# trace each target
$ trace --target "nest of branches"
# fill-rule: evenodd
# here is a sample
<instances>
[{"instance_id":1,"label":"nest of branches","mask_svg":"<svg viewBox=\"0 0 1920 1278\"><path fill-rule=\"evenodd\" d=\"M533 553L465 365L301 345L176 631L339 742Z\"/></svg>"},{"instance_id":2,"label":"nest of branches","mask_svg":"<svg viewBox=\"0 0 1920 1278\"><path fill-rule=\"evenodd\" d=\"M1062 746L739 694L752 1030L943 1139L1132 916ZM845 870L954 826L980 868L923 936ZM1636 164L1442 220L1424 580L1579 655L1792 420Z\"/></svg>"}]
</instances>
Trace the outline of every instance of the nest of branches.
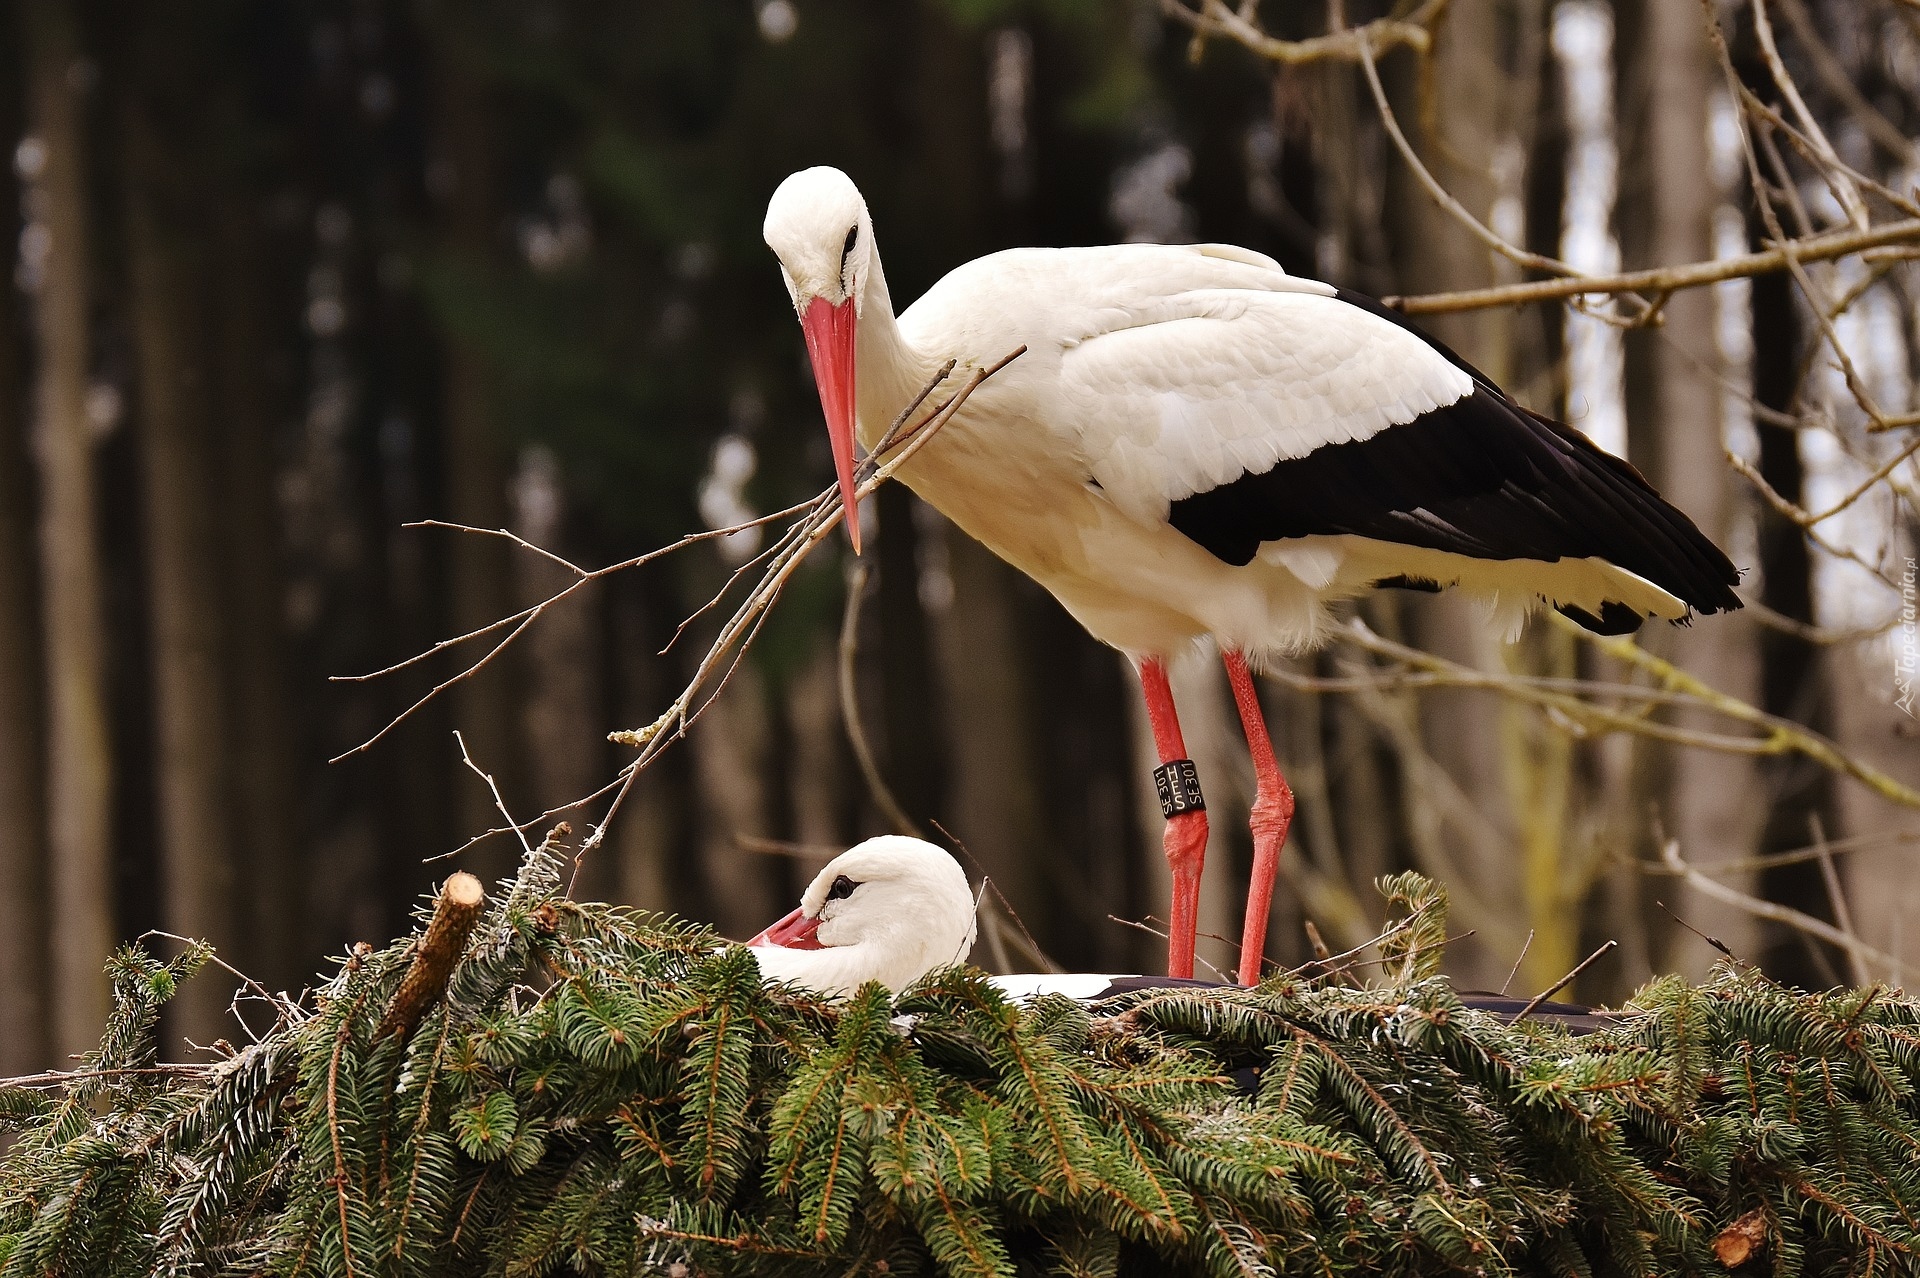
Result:
<instances>
[{"instance_id":1,"label":"nest of branches","mask_svg":"<svg viewBox=\"0 0 1920 1278\"><path fill-rule=\"evenodd\" d=\"M752 956L700 927L562 896L563 852L550 840L492 905L450 888L418 936L351 955L308 1005L280 1002L274 1028L211 1066L158 1064L154 1024L163 1001L208 955L198 948L170 962L127 949L112 964L117 1009L98 1051L75 1073L11 1081L0 1093L10 1144L0 1171L0 1268L7 1274L430 1274L1263 1273L1677 1273L1770 1263L1776 1273L1913 1272L1920 1193L1920 1004L1885 989L1805 995L1728 966L1704 987L1657 980L1605 1029L1582 1037L1530 1018L1511 1025L1464 1006L1438 969L1446 913L1437 889L1411 875L1383 885L1406 917L1381 940L1381 984L1359 988L1283 973L1255 989L1149 991L1088 1006L1057 998L1013 1005L971 968L940 972L895 1002L876 986L839 1006L762 985Z\"/></svg>"}]
</instances>

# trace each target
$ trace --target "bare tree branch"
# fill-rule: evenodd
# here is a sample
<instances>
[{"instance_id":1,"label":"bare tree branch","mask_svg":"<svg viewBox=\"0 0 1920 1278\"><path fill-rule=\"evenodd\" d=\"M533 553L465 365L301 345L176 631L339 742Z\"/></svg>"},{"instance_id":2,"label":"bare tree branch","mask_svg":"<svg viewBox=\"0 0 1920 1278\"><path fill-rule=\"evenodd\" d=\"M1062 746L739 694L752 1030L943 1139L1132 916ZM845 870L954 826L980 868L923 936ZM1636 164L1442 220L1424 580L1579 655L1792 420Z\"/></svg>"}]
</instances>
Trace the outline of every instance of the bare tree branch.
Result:
<instances>
[{"instance_id":1,"label":"bare tree branch","mask_svg":"<svg viewBox=\"0 0 1920 1278\"><path fill-rule=\"evenodd\" d=\"M1222 0L1202 0L1197 10L1179 0L1160 0L1163 14L1193 30L1197 40L1211 36L1230 40L1271 61L1290 66L1321 62L1355 62L1361 60L1368 45L1383 53L1401 45L1425 55L1431 47L1432 29L1446 9L1447 0L1427 0L1407 16L1381 18L1358 28L1332 31L1327 35L1294 41L1275 38L1260 28L1247 11L1233 9Z\"/></svg>"},{"instance_id":2,"label":"bare tree branch","mask_svg":"<svg viewBox=\"0 0 1920 1278\"><path fill-rule=\"evenodd\" d=\"M1794 242L1791 252L1781 247L1709 261L1602 276L1574 276L1447 293L1388 297L1383 302L1408 314L1448 313L1569 298L1583 295L1679 291L1789 269L1792 261L1809 262L1833 260L1892 245L1920 244L1920 217L1886 224L1868 229L1831 232Z\"/></svg>"},{"instance_id":3,"label":"bare tree branch","mask_svg":"<svg viewBox=\"0 0 1920 1278\"><path fill-rule=\"evenodd\" d=\"M1917 970L1892 955L1863 943L1824 921L1789 907L1761 899L1718 882L1684 860L1680 853L1677 840L1666 839L1661 844L1663 864L1672 873L1683 878L1692 887L1704 895L1756 917L1781 924L1828 943L1861 960L1874 962L1897 980L1903 980L1905 972Z\"/></svg>"}]
</instances>

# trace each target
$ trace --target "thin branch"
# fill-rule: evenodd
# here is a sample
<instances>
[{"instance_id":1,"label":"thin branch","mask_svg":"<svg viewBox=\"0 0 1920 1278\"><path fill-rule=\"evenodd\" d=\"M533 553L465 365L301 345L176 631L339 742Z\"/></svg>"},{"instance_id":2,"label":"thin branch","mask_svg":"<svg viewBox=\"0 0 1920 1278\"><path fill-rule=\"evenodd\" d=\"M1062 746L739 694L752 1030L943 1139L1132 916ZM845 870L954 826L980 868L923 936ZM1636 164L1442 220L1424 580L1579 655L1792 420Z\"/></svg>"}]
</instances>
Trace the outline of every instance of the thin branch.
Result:
<instances>
[{"instance_id":1,"label":"thin branch","mask_svg":"<svg viewBox=\"0 0 1920 1278\"><path fill-rule=\"evenodd\" d=\"M1575 268L1557 259L1530 252L1512 244L1486 226L1468 210L1433 176L1403 133L1381 83L1365 27L1352 30L1357 38L1359 60L1382 122L1397 149L1429 196L1446 212L1489 248L1522 267L1565 276L1579 274Z\"/></svg>"},{"instance_id":2,"label":"thin branch","mask_svg":"<svg viewBox=\"0 0 1920 1278\"><path fill-rule=\"evenodd\" d=\"M1833 742L1799 724L1766 713L1734 697L1712 688L1696 677L1638 647L1629 638L1594 635L1555 613L1548 619L1603 652L1651 674L1666 686L1693 693L1719 714L1766 731L1764 754L1798 753L1834 771L1849 775L1889 800L1910 808L1920 808L1920 790L1902 783L1840 750Z\"/></svg>"},{"instance_id":3,"label":"thin branch","mask_svg":"<svg viewBox=\"0 0 1920 1278\"><path fill-rule=\"evenodd\" d=\"M1433 294L1386 297L1382 302L1407 314L1449 313L1570 298L1582 295L1680 291L1790 269L1792 261L1819 262L1852 256L1875 248L1920 243L1920 218L1910 218L1866 229L1827 232L1792 242L1791 252L1777 244L1763 251L1676 266L1659 267L1604 276L1573 276Z\"/></svg>"},{"instance_id":4,"label":"thin branch","mask_svg":"<svg viewBox=\"0 0 1920 1278\"><path fill-rule=\"evenodd\" d=\"M661 716L644 728L611 733L610 741L635 746L642 753L623 768L612 804L581 845L583 853L598 845L640 772L711 703L711 697L695 711L692 704L715 669L739 646L741 657L797 566L843 521L845 507L831 487L810 502L801 522L785 541L786 547L770 562L760 582L727 621L681 693ZM977 369L915 429L901 434L899 425L912 410L911 404L886 434L898 447L889 458L881 448L861 462L855 497L862 500L916 455L957 414L977 387L1026 352L1024 344L990 365ZM915 404L922 403L953 368L951 363L939 371ZM739 656L734 656L728 672L738 665Z\"/></svg>"},{"instance_id":5,"label":"thin branch","mask_svg":"<svg viewBox=\"0 0 1920 1278\"><path fill-rule=\"evenodd\" d=\"M1722 941L1718 938L1706 933L1680 917L1662 901L1656 900L1655 904L1677 924L1695 935L1715 950L1733 962L1742 966L1749 966Z\"/></svg>"},{"instance_id":6,"label":"thin branch","mask_svg":"<svg viewBox=\"0 0 1920 1278\"><path fill-rule=\"evenodd\" d=\"M213 1062L169 1063L139 1067L90 1068L60 1071L46 1071L34 1074L0 1078L0 1090L19 1088L64 1087L97 1079L132 1077L176 1078L196 1081L205 1079L220 1069L228 1067L235 1057Z\"/></svg>"},{"instance_id":7,"label":"thin branch","mask_svg":"<svg viewBox=\"0 0 1920 1278\"><path fill-rule=\"evenodd\" d=\"M1168 940L1168 933L1141 921L1125 919L1108 913L1107 919L1112 922L1139 930L1163 940ZM1234 985L1235 981L1203 956L1196 954L1195 961L1208 969L1224 985Z\"/></svg>"},{"instance_id":8,"label":"thin branch","mask_svg":"<svg viewBox=\"0 0 1920 1278\"><path fill-rule=\"evenodd\" d=\"M842 723L871 798L897 834L925 839L924 832L905 812L880 771L863 726L858 697L857 661L859 620L869 573L865 563L855 563L846 579L847 596L838 643L838 692Z\"/></svg>"},{"instance_id":9,"label":"thin branch","mask_svg":"<svg viewBox=\"0 0 1920 1278\"><path fill-rule=\"evenodd\" d=\"M1506 995L1518 973L1535 937L1535 930L1530 928L1527 937L1518 955L1507 979L1501 987L1499 992L1502 996Z\"/></svg>"},{"instance_id":10,"label":"thin branch","mask_svg":"<svg viewBox=\"0 0 1920 1278\"><path fill-rule=\"evenodd\" d=\"M525 831L547 820L612 795L611 804L581 844L576 861L600 844L640 773L672 739L678 739L703 714L716 690L694 705L716 670L725 662L720 684L723 688L794 570L844 519L836 488L828 488L808 501L744 523L688 536L669 546L598 570L523 615L529 619L587 581L646 563L689 545L798 514L802 517L760 557L769 559L760 581L730 617L679 696L650 726L608 734L611 742L639 747L641 754L621 768L614 778L592 793L530 819L489 830L428 861L455 856L488 837L511 830L525 840ZM901 427L949 376L956 364L949 360L898 415L877 449L859 463L856 499L863 499L913 457L961 408L978 386L1026 351L1023 345L988 367L976 369L967 381L910 431Z\"/></svg>"},{"instance_id":11,"label":"thin branch","mask_svg":"<svg viewBox=\"0 0 1920 1278\"><path fill-rule=\"evenodd\" d=\"M1591 965L1619 946L1619 941L1610 938L1557 982L1541 992L1528 1002L1514 1018L1515 1022L1525 1019L1553 994L1569 985Z\"/></svg>"},{"instance_id":12,"label":"thin branch","mask_svg":"<svg viewBox=\"0 0 1920 1278\"><path fill-rule=\"evenodd\" d=\"M1192 29L1197 39L1213 35L1228 39L1271 61L1290 66L1332 61L1359 62L1367 44L1383 53L1402 45L1425 55L1432 46L1432 29L1446 8L1447 0L1429 0L1405 18L1383 17L1356 29L1333 29L1329 34L1297 41L1274 38L1258 27L1247 13L1236 11L1220 0L1203 0L1198 11L1177 0L1160 0L1163 15Z\"/></svg>"},{"instance_id":13,"label":"thin branch","mask_svg":"<svg viewBox=\"0 0 1920 1278\"><path fill-rule=\"evenodd\" d=\"M1832 759L1845 761L1838 769L1866 779L1877 789L1889 785L1888 797L1910 792L1882 774L1842 754L1830 743L1791 721L1770 716L1675 672L1686 683L1678 690L1691 694L1700 708L1715 711L1770 730L1767 736L1747 737L1682 728L1636 712L1626 712L1592 704L1578 696L1539 690L1522 677L1490 674L1381 637L1355 617L1341 637L1365 649L1394 658L1418 670L1441 675L1446 686L1490 690L1561 716L1563 727L1587 734L1621 731L1690 747L1737 755L1764 757L1800 750L1824 761ZM1547 619L1589 640L1596 638L1554 612ZM1659 661L1634 648L1641 657ZM1912 806L1920 806L1918 794Z\"/></svg>"},{"instance_id":14,"label":"thin branch","mask_svg":"<svg viewBox=\"0 0 1920 1278\"><path fill-rule=\"evenodd\" d=\"M1836 646L1872 640L1888 633L1900 620L1898 610L1891 612L1886 621L1875 625L1846 629L1826 628L1790 617L1768 606L1760 599L1741 594L1743 607L1755 620L1768 627L1793 636L1806 643L1819 646Z\"/></svg>"},{"instance_id":15,"label":"thin branch","mask_svg":"<svg viewBox=\"0 0 1920 1278\"><path fill-rule=\"evenodd\" d=\"M453 733L460 750L462 762L486 784L493 798L495 806L519 839L526 855L532 855L533 847L526 838L523 827L514 822L493 776L483 770L472 760L461 732L456 729Z\"/></svg>"},{"instance_id":16,"label":"thin branch","mask_svg":"<svg viewBox=\"0 0 1920 1278\"><path fill-rule=\"evenodd\" d=\"M1759 213L1794 278L1812 304L1821 328L1839 363L1851 394L1871 420L1870 429L1881 430L1912 423L1883 415L1862 381L1830 318L1831 304L1806 272L1798 244L1785 235L1768 195L1754 146L1753 130L1741 129L1740 136L1751 188ZM1709 35L1731 96L1751 111L1757 106L1770 113L1743 83L1734 66L1730 52L1709 1L1706 5ZM1762 136L1804 231L1808 221L1799 204L1799 196L1768 136ZM1864 223L1856 222L1856 229L1865 232ZM1756 22L1764 20L1756 8ZM1830 146L1823 153L1832 155Z\"/></svg>"},{"instance_id":17,"label":"thin branch","mask_svg":"<svg viewBox=\"0 0 1920 1278\"><path fill-rule=\"evenodd\" d=\"M1850 907L1826 841L1823 823L1817 811L1810 814L1810 826L1825 888L1834 913L1836 924L1843 933L1857 942L1859 938L1853 922ZM1864 987L1870 983L1870 977L1856 950L1848 950L1850 972L1854 986Z\"/></svg>"},{"instance_id":18,"label":"thin branch","mask_svg":"<svg viewBox=\"0 0 1920 1278\"><path fill-rule=\"evenodd\" d=\"M565 599L583 583L644 565L695 544L728 536L802 513L814 505L815 499L736 524L689 534L666 546L589 572L539 604L532 605L461 635L438 641L423 651L392 665L363 674L328 676L329 682L361 682L373 680L413 666L448 648L454 647L535 615ZM401 525L405 528L443 528L481 535L497 535L498 531L442 521L413 521Z\"/></svg>"},{"instance_id":19,"label":"thin branch","mask_svg":"<svg viewBox=\"0 0 1920 1278\"><path fill-rule=\"evenodd\" d=\"M1871 563L1850 547L1836 544L1813 525L1811 514L1778 492L1757 468L1738 454L1727 451L1724 455L1731 469L1745 479L1761 499L1783 517L1799 526L1809 542L1836 558L1849 561L1884 579L1886 574L1881 567Z\"/></svg>"},{"instance_id":20,"label":"thin branch","mask_svg":"<svg viewBox=\"0 0 1920 1278\"><path fill-rule=\"evenodd\" d=\"M593 575L591 571L580 567L556 553L544 548L505 528L488 528L437 519L425 519L405 522L400 526L405 529L425 528L447 530L505 539L520 547L546 559L581 578Z\"/></svg>"},{"instance_id":21,"label":"thin branch","mask_svg":"<svg viewBox=\"0 0 1920 1278\"><path fill-rule=\"evenodd\" d=\"M951 843L965 861L980 875L983 893L990 891L999 908L1018 930L1030 955L1041 971L1058 972L1065 970L1038 943L1012 904L964 842L937 820L930 820L930 824Z\"/></svg>"},{"instance_id":22,"label":"thin branch","mask_svg":"<svg viewBox=\"0 0 1920 1278\"><path fill-rule=\"evenodd\" d=\"M1875 143L1899 164L1913 165L1918 157L1911 141L1868 100L1833 53L1819 37L1801 0L1778 0L1781 10L1823 86L1851 112Z\"/></svg>"},{"instance_id":23,"label":"thin branch","mask_svg":"<svg viewBox=\"0 0 1920 1278\"><path fill-rule=\"evenodd\" d=\"M1699 870L1709 873L1744 873L1819 860L1822 855L1822 847L1810 845L1799 849L1748 857L1693 864ZM1902 830L1870 832L1831 841L1823 846L1827 856L1856 852L1864 852L1920 843L1920 831ZM1642 869L1656 873L1668 873L1661 862L1642 863Z\"/></svg>"},{"instance_id":24,"label":"thin branch","mask_svg":"<svg viewBox=\"0 0 1920 1278\"><path fill-rule=\"evenodd\" d=\"M472 677L489 665L540 615L541 608L528 611L514 628L478 661L459 673L437 684L373 735L358 745L329 759L329 763L338 763L355 754L369 750L403 722L447 689ZM582 582L575 582L563 595L578 587Z\"/></svg>"},{"instance_id":25,"label":"thin branch","mask_svg":"<svg viewBox=\"0 0 1920 1278\"><path fill-rule=\"evenodd\" d=\"M1289 971L1288 975L1305 976L1310 968L1321 967L1325 976L1341 969L1337 965L1364 952L1368 949L1394 937L1411 927L1430 907L1430 903L1424 903L1410 912L1407 916L1394 922L1377 935L1346 951L1323 958L1318 957Z\"/></svg>"},{"instance_id":26,"label":"thin branch","mask_svg":"<svg viewBox=\"0 0 1920 1278\"><path fill-rule=\"evenodd\" d=\"M1850 937L1826 921L1777 903L1761 899L1718 882L1688 863L1680 856L1678 840L1668 839L1661 843L1663 861L1670 871L1684 878L1689 885L1704 895L1759 918L1782 924L1804 934L1826 942L1862 960L1878 964L1901 980L1901 973L1915 969L1894 956Z\"/></svg>"},{"instance_id":27,"label":"thin branch","mask_svg":"<svg viewBox=\"0 0 1920 1278\"><path fill-rule=\"evenodd\" d=\"M1778 53L1765 0L1751 0L1755 31L1761 52L1776 86L1790 106L1804 133L1819 155L1827 183L1856 229L1865 229L1868 225L1868 214L1857 186L1841 172L1841 163L1830 142L1807 106L1794 80L1788 73Z\"/></svg>"},{"instance_id":28,"label":"thin branch","mask_svg":"<svg viewBox=\"0 0 1920 1278\"><path fill-rule=\"evenodd\" d=\"M812 844L761 837L736 832L733 837L735 846L744 851L758 854L780 856L801 860L814 860L825 861L845 850L842 846L830 844Z\"/></svg>"}]
</instances>

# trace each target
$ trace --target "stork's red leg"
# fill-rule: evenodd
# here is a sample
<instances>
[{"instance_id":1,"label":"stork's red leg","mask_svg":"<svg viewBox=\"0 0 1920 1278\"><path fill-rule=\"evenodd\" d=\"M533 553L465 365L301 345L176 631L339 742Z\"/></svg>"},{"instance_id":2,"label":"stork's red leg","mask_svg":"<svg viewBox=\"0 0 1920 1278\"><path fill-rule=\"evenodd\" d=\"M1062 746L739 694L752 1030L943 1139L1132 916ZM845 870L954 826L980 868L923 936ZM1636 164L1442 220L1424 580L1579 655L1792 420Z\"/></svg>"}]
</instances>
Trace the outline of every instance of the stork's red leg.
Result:
<instances>
[{"instance_id":1,"label":"stork's red leg","mask_svg":"<svg viewBox=\"0 0 1920 1278\"><path fill-rule=\"evenodd\" d=\"M1250 820L1254 849L1253 867L1244 924L1238 980L1243 986L1257 983L1260 977L1273 890L1286 833L1294 811L1294 797L1277 764L1254 683L1243 656L1236 650L1223 650L1223 658L1248 743L1256 778L1256 795Z\"/></svg>"},{"instance_id":2,"label":"stork's red leg","mask_svg":"<svg viewBox=\"0 0 1920 1278\"><path fill-rule=\"evenodd\" d=\"M1168 944L1168 976L1190 978L1193 972L1199 888L1208 837L1208 821L1184 744L1164 664L1149 657L1141 662L1139 670L1148 716L1162 766L1154 774L1167 818L1163 845L1172 875L1172 900Z\"/></svg>"}]
</instances>

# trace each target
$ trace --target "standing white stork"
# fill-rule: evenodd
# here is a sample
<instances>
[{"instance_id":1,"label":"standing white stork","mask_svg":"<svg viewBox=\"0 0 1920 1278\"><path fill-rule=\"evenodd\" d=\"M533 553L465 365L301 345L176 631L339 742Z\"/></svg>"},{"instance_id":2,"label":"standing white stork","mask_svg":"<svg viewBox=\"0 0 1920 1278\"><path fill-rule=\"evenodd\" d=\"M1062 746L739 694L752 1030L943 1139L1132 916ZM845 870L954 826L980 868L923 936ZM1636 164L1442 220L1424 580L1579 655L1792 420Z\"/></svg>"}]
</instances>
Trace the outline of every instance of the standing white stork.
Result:
<instances>
[{"instance_id":1,"label":"standing white stork","mask_svg":"<svg viewBox=\"0 0 1920 1278\"><path fill-rule=\"evenodd\" d=\"M956 524L1049 590L1095 637L1125 653L1138 670L1161 765L1155 772L1173 881L1168 974L1190 977L1207 817L1170 694L1165 662L1208 636L1219 643L1258 779L1251 821L1255 853L1238 974L1244 984L1259 978L1273 883L1294 801L1273 754L1248 662L1310 649L1325 633L1328 603L1387 585L1433 590L1455 584L1488 599L1510 628L1542 602L1600 633L1630 633L1648 616L1678 619L1740 607L1730 561L1632 468L1566 427L1523 410L1469 364L1371 299L1284 272L1271 258L1238 247L1137 245L1003 251L958 267L896 318L864 199L844 172L822 166L791 175L773 195L764 226L804 329L856 551L852 480L855 436L868 448L948 358L961 378L1024 344L1027 353L983 385L897 477Z\"/></svg>"}]
</instances>

